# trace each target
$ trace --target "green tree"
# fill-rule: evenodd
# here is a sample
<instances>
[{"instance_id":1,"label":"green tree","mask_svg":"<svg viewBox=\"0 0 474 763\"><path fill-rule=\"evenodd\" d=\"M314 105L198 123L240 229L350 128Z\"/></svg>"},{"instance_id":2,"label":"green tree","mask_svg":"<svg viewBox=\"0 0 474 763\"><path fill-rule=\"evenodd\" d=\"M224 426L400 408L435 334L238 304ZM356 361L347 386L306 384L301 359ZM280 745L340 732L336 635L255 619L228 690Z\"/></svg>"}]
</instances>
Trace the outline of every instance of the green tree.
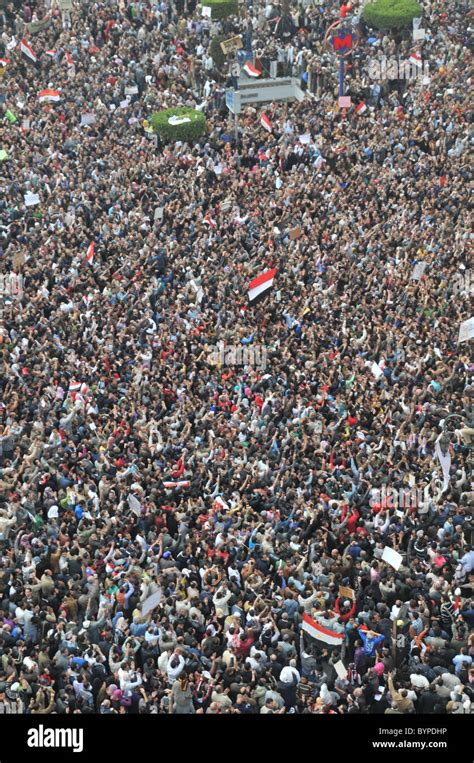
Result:
<instances>
[{"instance_id":1,"label":"green tree","mask_svg":"<svg viewBox=\"0 0 474 763\"><path fill-rule=\"evenodd\" d=\"M415 0L375 0L375 2L369 2L365 7L363 13L363 17L368 26L383 30L400 29L409 26L414 18L422 16L422 9L419 3Z\"/></svg>"},{"instance_id":2,"label":"green tree","mask_svg":"<svg viewBox=\"0 0 474 763\"><path fill-rule=\"evenodd\" d=\"M217 69L222 69L226 61L226 57L221 48L219 44L229 38L229 35L218 35L213 37L210 47L210 54Z\"/></svg>"},{"instance_id":3,"label":"green tree","mask_svg":"<svg viewBox=\"0 0 474 763\"><path fill-rule=\"evenodd\" d=\"M210 7L212 11L212 19L217 20L225 18L232 15L238 15L238 0L202 0L202 5L205 6Z\"/></svg>"},{"instance_id":4,"label":"green tree","mask_svg":"<svg viewBox=\"0 0 474 763\"><path fill-rule=\"evenodd\" d=\"M153 114L150 121L153 131L158 134L164 142L171 142L180 141L190 143L202 136L206 130L207 126L205 115L201 112L187 107L178 107L160 111Z\"/></svg>"}]
</instances>

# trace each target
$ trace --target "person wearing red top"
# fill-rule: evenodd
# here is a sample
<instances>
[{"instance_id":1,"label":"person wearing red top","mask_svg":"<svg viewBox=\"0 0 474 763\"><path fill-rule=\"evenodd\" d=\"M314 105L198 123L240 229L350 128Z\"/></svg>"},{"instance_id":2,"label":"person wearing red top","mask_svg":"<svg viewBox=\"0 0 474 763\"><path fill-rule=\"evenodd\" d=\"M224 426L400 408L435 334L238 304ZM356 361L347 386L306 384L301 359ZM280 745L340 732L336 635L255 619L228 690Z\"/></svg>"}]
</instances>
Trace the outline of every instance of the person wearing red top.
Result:
<instances>
[{"instance_id":1,"label":"person wearing red top","mask_svg":"<svg viewBox=\"0 0 474 763\"><path fill-rule=\"evenodd\" d=\"M337 596L335 603L335 610L342 620L346 623L350 618L354 616L356 609L356 604L355 600L352 601L352 605L350 611L346 612L340 610L340 604L341 596Z\"/></svg>"},{"instance_id":2,"label":"person wearing red top","mask_svg":"<svg viewBox=\"0 0 474 763\"><path fill-rule=\"evenodd\" d=\"M253 644L255 640L252 630L248 630L243 633L238 643L236 650L238 656L244 659L247 657Z\"/></svg>"}]
</instances>

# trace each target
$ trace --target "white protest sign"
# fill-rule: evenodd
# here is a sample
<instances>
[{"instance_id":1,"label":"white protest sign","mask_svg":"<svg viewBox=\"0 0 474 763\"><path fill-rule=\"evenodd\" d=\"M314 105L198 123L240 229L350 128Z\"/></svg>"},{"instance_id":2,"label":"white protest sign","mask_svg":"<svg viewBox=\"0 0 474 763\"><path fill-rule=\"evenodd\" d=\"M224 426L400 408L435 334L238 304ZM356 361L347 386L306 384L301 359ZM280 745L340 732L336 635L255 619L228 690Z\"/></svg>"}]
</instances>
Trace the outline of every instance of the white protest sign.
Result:
<instances>
[{"instance_id":1,"label":"white protest sign","mask_svg":"<svg viewBox=\"0 0 474 763\"><path fill-rule=\"evenodd\" d=\"M160 590L148 597L143 603L141 612L143 617L146 617L148 613L158 606L160 602L162 597L162 593L161 588Z\"/></svg>"},{"instance_id":2,"label":"white protest sign","mask_svg":"<svg viewBox=\"0 0 474 763\"><path fill-rule=\"evenodd\" d=\"M338 662L334 664L334 668L339 678L344 679L347 677L347 669L346 669L342 660L339 660Z\"/></svg>"},{"instance_id":3,"label":"white protest sign","mask_svg":"<svg viewBox=\"0 0 474 763\"><path fill-rule=\"evenodd\" d=\"M24 200L25 204L27 207L36 205L40 203L40 199L39 195L31 192L27 192L24 196Z\"/></svg>"},{"instance_id":4,"label":"white protest sign","mask_svg":"<svg viewBox=\"0 0 474 763\"><path fill-rule=\"evenodd\" d=\"M128 503L131 510L138 516L140 515L141 509L141 504L139 500L137 499L135 495L131 494L128 497Z\"/></svg>"},{"instance_id":5,"label":"white protest sign","mask_svg":"<svg viewBox=\"0 0 474 763\"><path fill-rule=\"evenodd\" d=\"M375 378L378 379L383 375L383 371L381 367L374 361L371 365L370 369Z\"/></svg>"},{"instance_id":6,"label":"white protest sign","mask_svg":"<svg viewBox=\"0 0 474 763\"><path fill-rule=\"evenodd\" d=\"M185 116L181 117L177 116L178 115L174 115L168 119L168 124L175 126L182 124L191 122L190 118Z\"/></svg>"},{"instance_id":7,"label":"white protest sign","mask_svg":"<svg viewBox=\"0 0 474 763\"><path fill-rule=\"evenodd\" d=\"M384 549L382 556L382 561L384 561L391 565L395 570L398 570L402 562L403 556L393 549L386 546Z\"/></svg>"},{"instance_id":8,"label":"white protest sign","mask_svg":"<svg viewBox=\"0 0 474 763\"><path fill-rule=\"evenodd\" d=\"M473 317L465 321L460 324L458 340L458 344L464 342L474 337L474 317Z\"/></svg>"},{"instance_id":9,"label":"white protest sign","mask_svg":"<svg viewBox=\"0 0 474 763\"><path fill-rule=\"evenodd\" d=\"M129 86L125 87L124 92L126 96L133 95L137 95L139 91L138 86L134 85L133 86Z\"/></svg>"},{"instance_id":10,"label":"white protest sign","mask_svg":"<svg viewBox=\"0 0 474 763\"><path fill-rule=\"evenodd\" d=\"M96 121L96 117L95 113L83 113L81 116L81 120L80 125L83 126L89 125L95 122Z\"/></svg>"},{"instance_id":11,"label":"white protest sign","mask_svg":"<svg viewBox=\"0 0 474 763\"><path fill-rule=\"evenodd\" d=\"M304 145L306 144L310 144L311 142L311 137L310 133L307 133L299 135L299 142Z\"/></svg>"},{"instance_id":12,"label":"white protest sign","mask_svg":"<svg viewBox=\"0 0 474 763\"><path fill-rule=\"evenodd\" d=\"M412 280L419 280L422 276L427 266L427 262L423 261L419 261L421 262L417 262L412 271L410 278Z\"/></svg>"},{"instance_id":13,"label":"white protest sign","mask_svg":"<svg viewBox=\"0 0 474 763\"><path fill-rule=\"evenodd\" d=\"M211 7L207 6L203 6L202 9L202 16L210 19L212 15L212 11Z\"/></svg>"}]
</instances>

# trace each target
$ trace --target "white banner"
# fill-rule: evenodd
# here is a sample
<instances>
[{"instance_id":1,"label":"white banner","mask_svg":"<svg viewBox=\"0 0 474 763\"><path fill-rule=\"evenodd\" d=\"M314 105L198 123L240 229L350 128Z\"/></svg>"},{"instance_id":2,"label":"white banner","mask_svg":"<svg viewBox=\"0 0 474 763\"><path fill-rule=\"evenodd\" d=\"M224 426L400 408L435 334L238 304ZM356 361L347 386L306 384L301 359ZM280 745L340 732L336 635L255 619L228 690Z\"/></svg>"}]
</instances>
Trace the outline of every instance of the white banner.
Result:
<instances>
[{"instance_id":1,"label":"white banner","mask_svg":"<svg viewBox=\"0 0 474 763\"><path fill-rule=\"evenodd\" d=\"M387 546L384 549L382 556L382 561L384 561L391 565L394 569L398 571L398 570L401 565L403 557L397 551Z\"/></svg>"},{"instance_id":2,"label":"white banner","mask_svg":"<svg viewBox=\"0 0 474 763\"><path fill-rule=\"evenodd\" d=\"M443 493L447 490L449 486L449 479L451 463L451 455L449 450L445 453L441 452L440 440L443 435L441 434L436 441L435 452L439 460L442 469L443 477Z\"/></svg>"}]
</instances>

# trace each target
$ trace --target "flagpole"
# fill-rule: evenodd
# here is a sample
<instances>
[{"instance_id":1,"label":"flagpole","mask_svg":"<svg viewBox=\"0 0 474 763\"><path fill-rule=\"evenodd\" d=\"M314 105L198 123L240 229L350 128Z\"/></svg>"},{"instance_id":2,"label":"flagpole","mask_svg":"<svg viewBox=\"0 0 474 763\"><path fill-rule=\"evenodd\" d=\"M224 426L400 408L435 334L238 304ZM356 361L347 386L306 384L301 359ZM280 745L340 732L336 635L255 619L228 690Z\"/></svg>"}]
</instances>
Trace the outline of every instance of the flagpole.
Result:
<instances>
[{"instance_id":1,"label":"flagpole","mask_svg":"<svg viewBox=\"0 0 474 763\"><path fill-rule=\"evenodd\" d=\"M345 63L343 58L341 56L340 60L339 79L339 95L341 98L344 94L344 69Z\"/></svg>"}]
</instances>

